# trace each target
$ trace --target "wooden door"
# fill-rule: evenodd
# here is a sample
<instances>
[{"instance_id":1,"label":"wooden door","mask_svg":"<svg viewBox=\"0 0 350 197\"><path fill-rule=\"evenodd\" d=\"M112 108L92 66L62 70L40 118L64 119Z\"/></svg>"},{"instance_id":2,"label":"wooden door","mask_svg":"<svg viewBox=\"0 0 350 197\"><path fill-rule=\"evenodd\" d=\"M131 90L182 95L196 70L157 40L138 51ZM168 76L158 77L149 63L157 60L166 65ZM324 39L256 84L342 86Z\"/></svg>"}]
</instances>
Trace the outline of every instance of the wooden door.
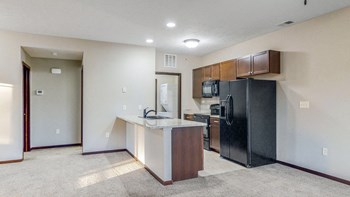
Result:
<instances>
[{"instance_id":1,"label":"wooden door","mask_svg":"<svg viewBox=\"0 0 350 197\"><path fill-rule=\"evenodd\" d=\"M30 67L26 64L23 61L23 130L24 134L23 132L24 139L23 137L23 151L26 152L30 151L31 150L30 147Z\"/></svg>"},{"instance_id":2,"label":"wooden door","mask_svg":"<svg viewBox=\"0 0 350 197\"><path fill-rule=\"evenodd\" d=\"M203 81L210 80L212 79L211 74L211 66L205 66L207 67L203 67Z\"/></svg>"},{"instance_id":3,"label":"wooden door","mask_svg":"<svg viewBox=\"0 0 350 197\"><path fill-rule=\"evenodd\" d=\"M269 55L268 51L263 51L265 52L262 52L252 55L252 74L255 75L260 74L269 73Z\"/></svg>"},{"instance_id":4,"label":"wooden door","mask_svg":"<svg viewBox=\"0 0 350 197\"><path fill-rule=\"evenodd\" d=\"M220 152L220 128L219 119L217 118L211 118L210 121L210 148L218 152Z\"/></svg>"},{"instance_id":5,"label":"wooden door","mask_svg":"<svg viewBox=\"0 0 350 197\"><path fill-rule=\"evenodd\" d=\"M203 73L203 69L201 68L197 68L199 69L194 69L193 72L193 87L192 85L193 93L193 98L201 98L202 96L202 89Z\"/></svg>"},{"instance_id":6,"label":"wooden door","mask_svg":"<svg viewBox=\"0 0 350 197\"><path fill-rule=\"evenodd\" d=\"M218 63L219 64L215 64L211 66L211 79L214 80L220 80L220 64Z\"/></svg>"},{"instance_id":7,"label":"wooden door","mask_svg":"<svg viewBox=\"0 0 350 197\"><path fill-rule=\"evenodd\" d=\"M240 58L237 59L237 77L243 77L250 76L251 74L251 56L249 56L251 55Z\"/></svg>"},{"instance_id":8,"label":"wooden door","mask_svg":"<svg viewBox=\"0 0 350 197\"><path fill-rule=\"evenodd\" d=\"M225 81L231 80L235 80L237 75L236 60L230 60L228 61L227 61L220 63L220 80Z\"/></svg>"}]
</instances>

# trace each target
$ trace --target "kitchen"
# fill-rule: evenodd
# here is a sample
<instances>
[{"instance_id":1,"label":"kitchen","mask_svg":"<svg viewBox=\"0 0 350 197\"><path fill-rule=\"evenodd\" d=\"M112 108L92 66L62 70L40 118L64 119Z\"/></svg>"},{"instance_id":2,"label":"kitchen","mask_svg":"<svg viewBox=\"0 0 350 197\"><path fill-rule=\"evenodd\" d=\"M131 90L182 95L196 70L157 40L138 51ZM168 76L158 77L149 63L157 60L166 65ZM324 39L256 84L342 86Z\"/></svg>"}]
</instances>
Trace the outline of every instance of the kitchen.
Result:
<instances>
[{"instance_id":1,"label":"kitchen","mask_svg":"<svg viewBox=\"0 0 350 197\"><path fill-rule=\"evenodd\" d=\"M5 21L13 21L6 24L1 24L0 39L2 46L0 77L1 109L0 140L0 162L19 162L15 164L0 165L0 172L5 172L7 177L0 181L2 195L17 196L14 181L26 182L25 188L30 188L34 185L47 185L39 190L22 189L29 194L56 194L64 191L68 195L115 195L124 196L209 195L226 196L236 192L256 196L274 193L284 196L291 194L311 194L318 195L347 194L348 188L346 184L349 179L348 162L348 122L349 93L346 89L349 82L347 75L348 63L349 30L348 26L349 8L340 0L318 4L311 1L307 6L300 2L294 7L287 3L273 2L244 2L250 6L237 7L218 3L173 2L167 11L177 10L182 11L177 19L167 19L164 13L150 12L144 2L134 8L129 1L126 9L104 3L94 4L77 2L72 4L65 15L53 19L72 22L53 30L42 20L31 21L30 13L11 17L21 5L8 2L2 13L7 13ZM26 47L43 48L48 50L77 51L83 53L83 65L82 146L29 152L23 154L22 71L22 61L31 64L21 56L21 49ZM144 108L155 109L155 85L156 73L175 73L181 76L180 90L181 105L176 106L181 110L181 118L149 120L142 117ZM182 145L171 147L170 129L180 140L190 134L197 135L192 146L196 151L185 157L204 155L186 177L178 170L180 179L172 177L174 166L187 166L186 159L174 159L173 155L186 155ZM230 164L231 171L204 176L206 155L213 159L212 168L220 161ZM256 20L239 23L242 18L236 15L247 9L262 12L270 18L260 21ZM221 6L220 12L213 10L214 16L203 16L203 23L214 24L207 29L192 28L208 5ZM176 67L165 67L164 57L170 54L176 57ZM187 48L184 42L192 37L200 41L197 48ZM48 9L44 12L57 16L57 6L48 6L53 3L41 2ZM121 17L134 25L131 31L123 32ZM265 32L256 30L263 21L271 21L269 30ZM53 140L63 135L55 133L57 127L46 131ZM61 188L66 188L65 181L75 188L59 191L52 186L55 182ZM44 18L50 18L37 8L33 4L31 10ZM95 31L80 37L71 36L81 30ZM152 13L165 21L145 20ZM94 29L88 21L108 19L94 25ZM91 10L92 14L71 12L77 10ZM161 9L167 6L152 4L148 7ZM70 16L81 16L80 20L71 21ZM264 9L271 6L282 7L276 10ZM194 11L192 16L187 16L187 8ZM168 22L176 22L175 27L167 27ZM302 19L297 17L299 12L306 14ZM18 173L19 169L32 170L28 172ZM255 184L255 189L248 186L247 182ZM148 24L149 29L143 27L136 24ZM192 32L208 32L197 36ZM284 18L280 18L281 13L290 14ZM250 33L251 37L236 38ZM104 38L92 37L104 33ZM170 34L178 39L166 39ZM130 38L138 41L125 43ZM221 27L226 33L218 33ZM235 28L243 31L233 33ZM291 20L296 23L283 24ZM45 155L35 157L39 152ZM186 33L183 29L194 30ZM26 27L25 21L32 25ZM249 24L247 28L239 25ZM128 12L132 8L138 11ZM118 9L118 16L113 15ZM264 133L258 132L263 127ZM67 149L69 154L62 154ZM21 30L20 26L29 30ZM78 21L79 25L72 27Z\"/></svg>"}]
</instances>

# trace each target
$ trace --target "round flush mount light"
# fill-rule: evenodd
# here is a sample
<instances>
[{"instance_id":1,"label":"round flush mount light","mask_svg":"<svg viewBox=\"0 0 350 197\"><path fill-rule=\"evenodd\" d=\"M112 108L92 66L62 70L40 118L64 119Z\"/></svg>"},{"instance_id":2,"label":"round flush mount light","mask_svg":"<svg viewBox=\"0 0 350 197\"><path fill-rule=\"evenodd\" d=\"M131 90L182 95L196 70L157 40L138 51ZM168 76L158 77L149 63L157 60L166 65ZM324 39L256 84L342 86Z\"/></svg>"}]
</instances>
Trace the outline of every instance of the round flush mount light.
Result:
<instances>
[{"instance_id":1,"label":"round flush mount light","mask_svg":"<svg viewBox=\"0 0 350 197\"><path fill-rule=\"evenodd\" d=\"M52 52L53 57L54 56L58 56L58 53L56 52Z\"/></svg>"},{"instance_id":2,"label":"round flush mount light","mask_svg":"<svg viewBox=\"0 0 350 197\"><path fill-rule=\"evenodd\" d=\"M184 40L184 42L186 46L186 47L191 48L196 48L199 44L200 40L196 39L188 39Z\"/></svg>"},{"instance_id":3,"label":"round flush mount light","mask_svg":"<svg viewBox=\"0 0 350 197\"><path fill-rule=\"evenodd\" d=\"M173 28L176 27L176 24L172 22L170 22L165 25L169 28Z\"/></svg>"},{"instance_id":4,"label":"round flush mount light","mask_svg":"<svg viewBox=\"0 0 350 197\"><path fill-rule=\"evenodd\" d=\"M155 41L152 39L146 39L146 42L149 43L153 43Z\"/></svg>"}]
</instances>

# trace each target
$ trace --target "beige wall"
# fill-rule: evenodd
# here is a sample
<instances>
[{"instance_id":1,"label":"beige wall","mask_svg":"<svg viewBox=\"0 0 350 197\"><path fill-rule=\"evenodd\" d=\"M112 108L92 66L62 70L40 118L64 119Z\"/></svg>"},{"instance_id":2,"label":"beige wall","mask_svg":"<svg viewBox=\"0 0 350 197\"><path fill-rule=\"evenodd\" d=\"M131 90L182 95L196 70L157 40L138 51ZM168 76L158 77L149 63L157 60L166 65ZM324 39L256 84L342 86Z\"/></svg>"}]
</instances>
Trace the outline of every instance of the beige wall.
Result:
<instances>
[{"instance_id":1,"label":"beige wall","mask_svg":"<svg viewBox=\"0 0 350 197\"><path fill-rule=\"evenodd\" d=\"M5 87L6 90L1 91L1 98L5 97L12 98L5 101L1 99L0 106L6 105L10 107L0 111L0 118L4 117L0 125L0 161L18 159L22 158L23 137L22 114L22 76L21 53L21 46L74 51L84 51L84 57L83 62L84 68L84 101L83 110L84 122L83 126L84 130L83 149L84 152L125 148L125 131L118 129L122 122L116 122L116 114L139 114L138 105L149 106L154 107L154 94L150 94L149 90L154 90L155 62L155 49L146 47L73 39L53 37L11 32L7 31L0 31L0 83L10 84L12 87ZM127 93L122 93L122 87L127 87ZM122 107L125 103L127 110L123 112ZM106 133L111 133L108 139Z\"/></svg>"},{"instance_id":2,"label":"beige wall","mask_svg":"<svg viewBox=\"0 0 350 197\"><path fill-rule=\"evenodd\" d=\"M282 51L282 75L275 77L270 77L278 80L277 95L277 158L280 160L350 180L350 127L348 123L350 119L350 93L349 89L350 79L349 75L350 71L350 7L315 19L280 30L204 56L202 65L205 65L269 49ZM299 102L305 100L310 101L310 109L299 109ZM329 156L322 156L322 147L328 147Z\"/></svg>"},{"instance_id":3,"label":"beige wall","mask_svg":"<svg viewBox=\"0 0 350 197\"><path fill-rule=\"evenodd\" d=\"M31 147L49 146L81 143L81 91L81 76L82 62L80 61L67 60L32 58L30 66L31 68L31 89L30 93L31 109ZM61 74L52 74L50 71L51 67L60 68L62 72ZM35 90L43 90L45 94L40 96L35 94ZM60 129L59 133L56 133L56 129Z\"/></svg>"},{"instance_id":4,"label":"beige wall","mask_svg":"<svg viewBox=\"0 0 350 197\"><path fill-rule=\"evenodd\" d=\"M185 111L190 110L194 110L198 111L200 109L200 105L199 101L192 99L192 69L201 65L201 58L197 56L185 55L177 54L177 68L168 68L164 67L164 56L165 52L160 51L156 51L156 71L161 72L166 72L181 73L182 75L182 116Z\"/></svg>"}]
</instances>

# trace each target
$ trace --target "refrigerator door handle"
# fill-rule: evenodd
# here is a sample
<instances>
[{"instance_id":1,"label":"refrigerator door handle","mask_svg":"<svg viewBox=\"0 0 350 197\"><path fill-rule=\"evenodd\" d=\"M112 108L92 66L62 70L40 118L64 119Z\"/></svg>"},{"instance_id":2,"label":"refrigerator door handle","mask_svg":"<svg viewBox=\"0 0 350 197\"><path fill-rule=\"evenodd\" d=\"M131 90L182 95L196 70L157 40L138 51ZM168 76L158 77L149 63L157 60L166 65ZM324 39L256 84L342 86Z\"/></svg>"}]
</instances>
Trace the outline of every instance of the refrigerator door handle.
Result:
<instances>
[{"instance_id":1,"label":"refrigerator door handle","mask_svg":"<svg viewBox=\"0 0 350 197\"><path fill-rule=\"evenodd\" d=\"M228 105L229 94L226 98L225 103L225 120L227 125L229 125L228 118L228 111L229 109L227 105Z\"/></svg>"},{"instance_id":2,"label":"refrigerator door handle","mask_svg":"<svg viewBox=\"0 0 350 197\"><path fill-rule=\"evenodd\" d=\"M233 116L234 110L233 99L232 95L229 95L228 101L229 105L229 109L230 109L228 113L228 119L229 125L232 125L233 123Z\"/></svg>"}]
</instances>

